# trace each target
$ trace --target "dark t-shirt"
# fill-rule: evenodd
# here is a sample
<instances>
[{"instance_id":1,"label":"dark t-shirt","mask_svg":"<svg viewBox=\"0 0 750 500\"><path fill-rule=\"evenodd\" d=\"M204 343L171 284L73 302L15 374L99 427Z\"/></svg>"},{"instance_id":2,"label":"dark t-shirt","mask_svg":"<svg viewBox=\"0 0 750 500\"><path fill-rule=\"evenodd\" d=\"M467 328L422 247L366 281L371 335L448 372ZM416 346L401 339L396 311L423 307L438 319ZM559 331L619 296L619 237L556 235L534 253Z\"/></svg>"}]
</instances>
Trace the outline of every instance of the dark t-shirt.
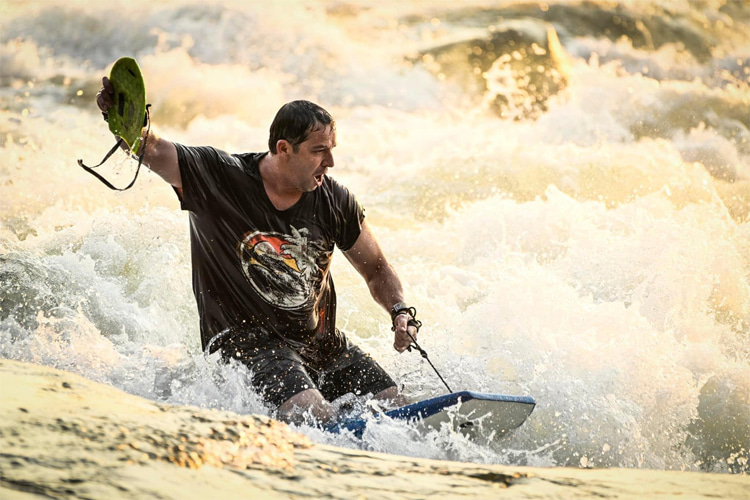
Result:
<instances>
[{"instance_id":1,"label":"dark t-shirt","mask_svg":"<svg viewBox=\"0 0 750 500\"><path fill-rule=\"evenodd\" d=\"M263 331L279 335L288 343L314 358L325 358L343 348L343 337L335 328L336 298L330 267L334 246L346 251L355 243L360 233L365 213L352 194L330 177L325 176L322 185L313 191L304 193L298 202L287 210L277 210L267 197L258 167L259 162L267 153L228 154L210 147L188 147L176 144L183 191L181 207L189 211L194 292L200 316L202 347L212 352L221 347L228 338Z\"/></svg>"}]
</instances>

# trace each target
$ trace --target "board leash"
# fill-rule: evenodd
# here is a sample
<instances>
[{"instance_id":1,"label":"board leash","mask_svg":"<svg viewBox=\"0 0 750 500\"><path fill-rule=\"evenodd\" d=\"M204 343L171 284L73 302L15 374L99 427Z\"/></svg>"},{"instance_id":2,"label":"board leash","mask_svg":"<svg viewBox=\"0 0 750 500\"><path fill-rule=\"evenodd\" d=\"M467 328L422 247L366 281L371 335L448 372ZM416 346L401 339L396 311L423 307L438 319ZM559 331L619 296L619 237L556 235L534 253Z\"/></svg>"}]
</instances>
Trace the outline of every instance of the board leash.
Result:
<instances>
[{"instance_id":1,"label":"board leash","mask_svg":"<svg viewBox=\"0 0 750 500\"><path fill-rule=\"evenodd\" d=\"M427 361L450 393L454 393L450 387L447 383L434 365L429 358L426 351L420 347L413 336L407 330L406 332L410 339L411 339L412 343L407 349L411 352L412 347L418 351L423 358Z\"/></svg>"}]
</instances>

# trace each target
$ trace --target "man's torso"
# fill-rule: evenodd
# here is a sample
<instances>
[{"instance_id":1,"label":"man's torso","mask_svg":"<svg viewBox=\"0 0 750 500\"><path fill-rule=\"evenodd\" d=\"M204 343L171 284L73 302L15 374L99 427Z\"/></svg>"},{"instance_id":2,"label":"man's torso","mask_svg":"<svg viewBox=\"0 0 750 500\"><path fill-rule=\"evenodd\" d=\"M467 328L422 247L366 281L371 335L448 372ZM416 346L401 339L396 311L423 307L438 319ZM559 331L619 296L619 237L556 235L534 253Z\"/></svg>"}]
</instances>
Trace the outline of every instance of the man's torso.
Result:
<instances>
[{"instance_id":1,"label":"man's torso","mask_svg":"<svg viewBox=\"0 0 750 500\"><path fill-rule=\"evenodd\" d=\"M211 345L211 340L219 334L240 335L266 329L301 347L326 350L338 348L335 327L335 294L330 268L334 247L348 248L356 241L363 216L362 210L347 190L328 177L316 191L304 193L298 202L286 210L278 211L267 197L257 165L264 154L229 155L210 148L189 148L177 145L183 186L183 208L190 211L190 226L193 269L193 286L200 314L203 347L213 351L221 345Z\"/></svg>"}]
</instances>

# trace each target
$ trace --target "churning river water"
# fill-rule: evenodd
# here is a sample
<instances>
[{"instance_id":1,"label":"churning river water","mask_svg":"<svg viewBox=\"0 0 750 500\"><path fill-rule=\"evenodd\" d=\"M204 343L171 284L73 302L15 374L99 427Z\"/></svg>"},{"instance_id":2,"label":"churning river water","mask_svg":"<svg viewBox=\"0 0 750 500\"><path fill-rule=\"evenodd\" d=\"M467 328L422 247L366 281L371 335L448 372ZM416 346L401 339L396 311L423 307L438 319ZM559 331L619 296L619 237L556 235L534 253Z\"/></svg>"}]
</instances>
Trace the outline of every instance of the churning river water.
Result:
<instances>
[{"instance_id":1,"label":"churning river water","mask_svg":"<svg viewBox=\"0 0 750 500\"><path fill-rule=\"evenodd\" d=\"M299 97L319 102L337 118L336 166L330 173L357 194L372 227L425 325L420 342L452 388L534 396L538 406L525 425L507 438L484 448L444 431L418 437L409 425L386 422L371 426L362 441L299 428L318 442L408 455L484 463L749 472L750 433L750 3L739 1L638 1L524 2L384 0L240 2L146 1L0 1L0 356L67 369L150 399L251 413L270 413L248 385L248 373L238 366L221 366L201 352L196 308L192 293L187 219L169 186L148 172L126 193L112 193L76 165L76 158L95 163L114 142L93 101L101 80L119 56L135 56L144 71L154 128L164 137L189 145L213 145L231 152L264 151L269 124L280 104ZM388 316L374 304L364 283L339 253L332 264L339 298L338 324L381 363L414 399L442 393L442 384L418 354L393 352ZM121 153L103 170L116 184L126 185L136 165Z\"/></svg>"}]
</instances>

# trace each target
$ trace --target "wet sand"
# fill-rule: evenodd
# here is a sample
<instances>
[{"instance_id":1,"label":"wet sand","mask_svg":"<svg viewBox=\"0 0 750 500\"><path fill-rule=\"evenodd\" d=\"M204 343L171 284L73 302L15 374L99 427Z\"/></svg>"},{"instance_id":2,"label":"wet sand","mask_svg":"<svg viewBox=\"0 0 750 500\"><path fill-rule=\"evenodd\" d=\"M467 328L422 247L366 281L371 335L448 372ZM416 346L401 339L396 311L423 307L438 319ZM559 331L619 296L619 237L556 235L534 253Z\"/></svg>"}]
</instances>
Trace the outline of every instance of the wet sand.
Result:
<instances>
[{"instance_id":1,"label":"wet sand","mask_svg":"<svg viewBox=\"0 0 750 500\"><path fill-rule=\"evenodd\" d=\"M0 363L0 499L60 498L125 499L296 498L386 499L451 498L684 498L750 498L750 476L626 469L533 468L514 466L492 466L419 459L318 445L279 422L263 417L187 407L162 405L64 371L2 359Z\"/></svg>"}]
</instances>

